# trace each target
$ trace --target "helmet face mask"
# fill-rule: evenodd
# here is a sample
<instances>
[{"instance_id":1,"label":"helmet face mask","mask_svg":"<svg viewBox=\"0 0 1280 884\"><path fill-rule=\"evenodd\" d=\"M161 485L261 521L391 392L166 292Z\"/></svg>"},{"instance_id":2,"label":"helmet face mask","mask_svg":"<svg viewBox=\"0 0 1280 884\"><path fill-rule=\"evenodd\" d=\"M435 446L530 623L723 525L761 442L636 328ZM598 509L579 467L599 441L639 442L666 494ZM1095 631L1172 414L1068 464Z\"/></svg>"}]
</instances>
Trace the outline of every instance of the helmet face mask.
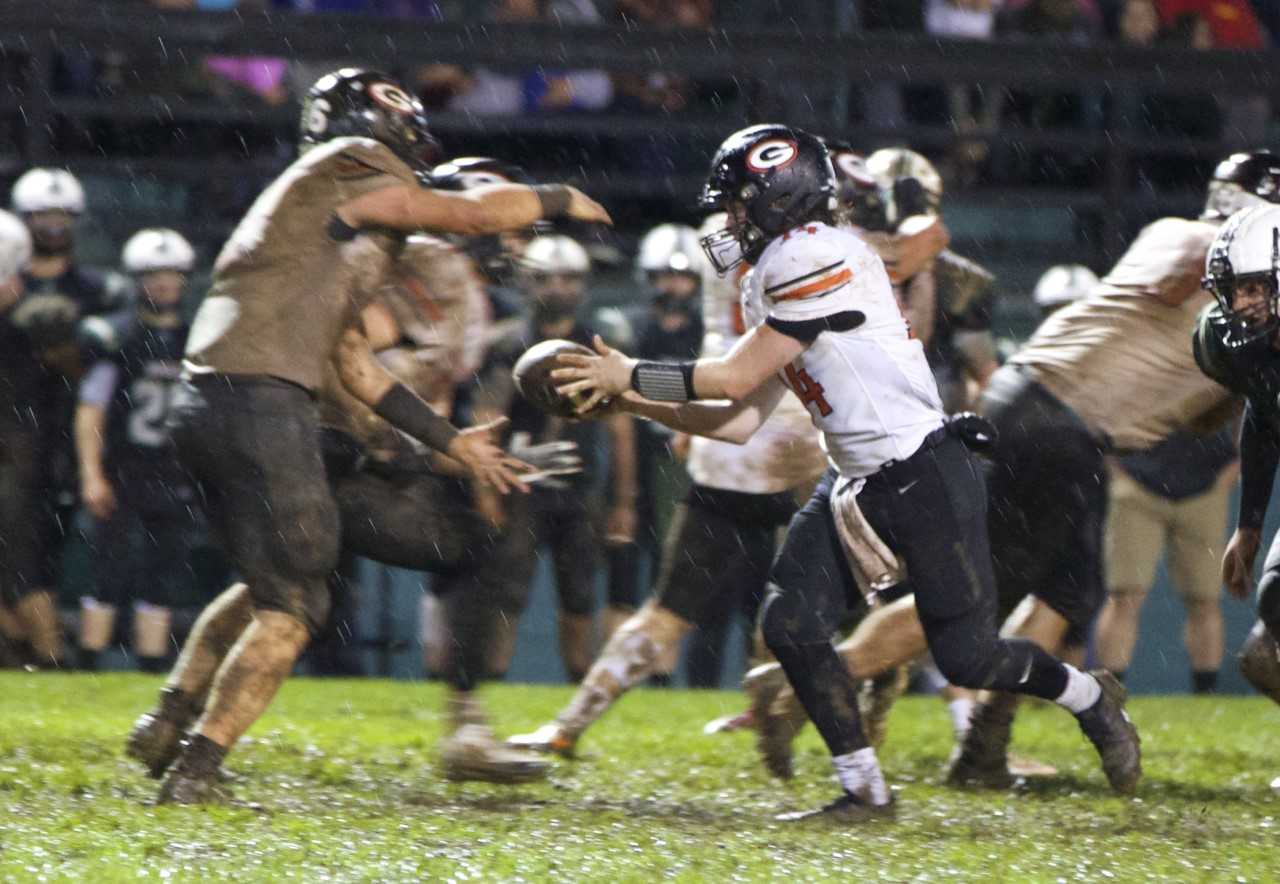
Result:
<instances>
[{"instance_id":1,"label":"helmet face mask","mask_svg":"<svg viewBox=\"0 0 1280 884\"><path fill-rule=\"evenodd\" d=\"M809 220L829 220L835 189L835 174L826 148L817 136L787 126L764 124L734 132L719 146L698 203L705 211L728 211L730 220L725 228L702 238L703 249L718 273L722 275L745 260L754 263L772 239Z\"/></svg>"}]
</instances>

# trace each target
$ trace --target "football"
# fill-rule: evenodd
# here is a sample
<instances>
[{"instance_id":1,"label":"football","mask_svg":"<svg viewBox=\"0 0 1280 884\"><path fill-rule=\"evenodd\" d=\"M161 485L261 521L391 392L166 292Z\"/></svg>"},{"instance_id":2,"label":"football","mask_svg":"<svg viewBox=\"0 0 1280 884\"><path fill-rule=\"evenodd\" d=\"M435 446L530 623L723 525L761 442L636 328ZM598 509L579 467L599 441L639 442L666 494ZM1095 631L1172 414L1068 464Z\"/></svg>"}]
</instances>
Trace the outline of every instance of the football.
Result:
<instances>
[{"instance_id":1,"label":"football","mask_svg":"<svg viewBox=\"0 0 1280 884\"><path fill-rule=\"evenodd\" d=\"M514 366L512 376L517 388L523 397L541 411L556 416L570 418L578 416L575 411L577 404L583 400L584 393L567 399L556 391L557 382L551 377L551 371L558 367L556 357L562 353L580 353L593 356L593 351L585 346L564 339L550 339L536 344L525 351Z\"/></svg>"}]
</instances>

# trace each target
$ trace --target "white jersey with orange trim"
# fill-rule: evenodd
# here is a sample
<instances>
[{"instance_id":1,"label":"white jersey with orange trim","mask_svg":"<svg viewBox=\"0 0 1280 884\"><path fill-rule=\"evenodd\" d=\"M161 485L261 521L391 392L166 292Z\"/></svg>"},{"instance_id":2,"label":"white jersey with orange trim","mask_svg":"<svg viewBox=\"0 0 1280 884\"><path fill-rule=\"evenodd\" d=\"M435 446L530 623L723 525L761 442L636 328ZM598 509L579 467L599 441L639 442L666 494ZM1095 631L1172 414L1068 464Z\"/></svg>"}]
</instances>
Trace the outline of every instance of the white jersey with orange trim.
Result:
<instances>
[{"instance_id":1,"label":"white jersey with orange trim","mask_svg":"<svg viewBox=\"0 0 1280 884\"><path fill-rule=\"evenodd\" d=\"M765 323L785 333L800 333L807 339L820 327L808 348L784 373L785 382L807 408L833 464L844 476L861 477L874 473L886 462L910 457L927 435L944 424L944 416L937 387L921 344L911 338L880 257L854 233L818 222L798 227L771 242L743 286L744 319L750 327Z\"/></svg>"},{"instance_id":2,"label":"white jersey with orange trim","mask_svg":"<svg viewBox=\"0 0 1280 884\"><path fill-rule=\"evenodd\" d=\"M826 467L826 457L807 410L793 397L786 397L753 436L743 446L698 436L691 440L686 467L693 481L705 487L757 494L776 493L814 481ZM704 268L702 282L702 310L704 333L701 356L713 358L725 355L746 331L742 310L740 282L749 271L747 264L720 278L710 266ZM719 221L708 220L708 226L718 230L724 226L722 215Z\"/></svg>"}]
</instances>

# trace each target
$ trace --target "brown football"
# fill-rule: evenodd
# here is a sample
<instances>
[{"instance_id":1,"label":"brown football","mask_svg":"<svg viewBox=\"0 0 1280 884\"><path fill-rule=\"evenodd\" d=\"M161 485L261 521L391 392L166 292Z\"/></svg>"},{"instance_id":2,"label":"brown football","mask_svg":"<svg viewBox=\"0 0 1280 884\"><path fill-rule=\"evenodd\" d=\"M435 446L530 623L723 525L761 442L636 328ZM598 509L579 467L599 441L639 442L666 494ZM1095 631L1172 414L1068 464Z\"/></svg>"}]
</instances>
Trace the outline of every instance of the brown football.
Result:
<instances>
[{"instance_id":1,"label":"brown football","mask_svg":"<svg viewBox=\"0 0 1280 884\"><path fill-rule=\"evenodd\" d=\"M563 396L556 391L557 382L551 377L551 371L559 366L556 361L556 355L563 353L580 353L593 356L593 351L582 345L564 339L550 339L536 344L525 351L514 366L512 376L517 388L523 397L540 410L546 413L562 417L576 417L575 406L585 398L585 394L579 394L571 399Z\"/></svg>"}]
</instances>

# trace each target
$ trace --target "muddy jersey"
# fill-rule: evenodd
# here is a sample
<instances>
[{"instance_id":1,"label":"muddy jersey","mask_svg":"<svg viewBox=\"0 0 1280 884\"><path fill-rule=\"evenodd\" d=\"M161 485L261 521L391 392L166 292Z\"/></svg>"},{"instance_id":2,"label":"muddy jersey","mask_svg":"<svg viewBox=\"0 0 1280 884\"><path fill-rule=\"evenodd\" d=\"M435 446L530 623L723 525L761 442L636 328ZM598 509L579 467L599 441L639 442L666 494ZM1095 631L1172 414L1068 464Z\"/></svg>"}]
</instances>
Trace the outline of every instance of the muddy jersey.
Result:
<instances>
[{"instance_id":1,"label":"muddy jersey","mask_svg":"<svg viewBox=\"0 0 1280 884\"><path fill-rule=\"evenodd\" d=\"M1075 411L1090 429L1122 450L1142 450L1157 444L1175 430L1220 407L1230 393L1197 369L1189 343L1199 311L1213 299L1199 288L1206 252L1215 234L1215 224L1167 217L1147 226L1117 264L1086 299L1067 306L1050 316L1011 361ZM1184 297L1188 291L1196 292L1174 307L1159 299Z\"/></svg>"},{"instance_id":2,"label":"muddy jersey","mask_svg":"<svg viewBox=\"0 0 1280 884\"><path fill-rule=\"evenodd\" d=\"M1232 348L1225 342L1231 335L1232 326L1223 316L1219 305L1212 303L1198 315L1192 346L1197 367L1207 376L1234 393L1247 399L1254 414L1271 431L1272 437L1280 441L1280 352L1265 344Z\"/></svg>"},{"instance_id":3,"label":"muddy jersey","mask_svg":"<svg viewBox=\"0 0 1280 884\"><path fill-rule=\"evenodd\" d=\"M480 369L489 322L485 293L479 277L474 274L470 259L453 245L435 237L417 235L407 238L404 248L388 272L386 284L376 293L377 301L393 315L401 336L400 344L377 354L380 362L395 376L445 416L452 411L454 387ZM407 439L341 386L335 367L330 367L321 399L321 422L350 434L375 453L393 450L408 443Z\"/></svg>"},{"instance_id":4,"label":"muddy jersey","mask_svg":"<svg viewBox=\"0 0 1280 884\"><path fill-rule=\"evenodd\" d=\"M757 432L743 446L698 436L691 440L686 467L693 481L706 487L757 494L774 494L814 480L826 466L826 459L807 411L794 397L786 396ZM750 272L744 264L741 268L719 278L709 266L703 273L702 294L703 335L701 356L713 358L725 355L746 331L741 300L741 283Z\"/></svg>"},{"instance_id":5,"label":"muddy jersey","mask_svg":"<svg viewBox=\"0 0 1280 884\"><path fill-rule=\"evenodd\" d=\"M344 328L352 321L359 308L379 286L401 239L395 235L367 232L341 244L331 239L326 228L335 208L360 195L391 186L419 186L410 168L382 144L366 138L338 138L313 148L301 156L261 194L231 236L215 263L212 288L195 317L187 349L187 363L190 371L276 376L315 391L323 385L325 367Z\"/></svg>"},{"instance_id":6,"label":"muddy jersey","mask_svg":"<svg viewBox=\"0 0 1280 884\"><path fill-rule=\"evenodd\" d=\"M872 474L888 461L905 459L915 453L928 434L942 426L944 417L936 384L920 342L910 337L881 258L853 232L816 222L798 227L769 243L743 289L744 316L749 327L763 323L813 342L783 373L784 381L809 412L813 424L820 430L828 457L842 474L853 478Z\"/></svg>"}]
</instances>

